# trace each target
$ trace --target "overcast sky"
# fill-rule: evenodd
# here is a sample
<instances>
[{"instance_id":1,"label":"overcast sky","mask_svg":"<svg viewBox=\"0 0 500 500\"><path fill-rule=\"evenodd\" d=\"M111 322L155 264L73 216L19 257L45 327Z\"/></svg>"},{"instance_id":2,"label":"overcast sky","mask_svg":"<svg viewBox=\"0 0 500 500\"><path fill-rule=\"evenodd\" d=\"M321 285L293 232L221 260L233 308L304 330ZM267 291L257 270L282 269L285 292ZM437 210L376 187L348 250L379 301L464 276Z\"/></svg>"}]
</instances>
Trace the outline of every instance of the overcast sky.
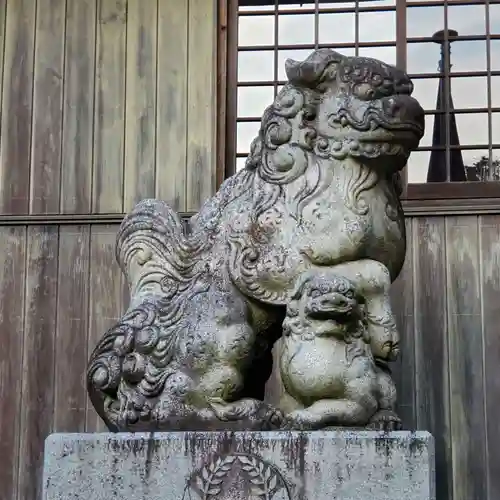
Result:
<instances>
[{"instance_id":1,"label":"overcast sky","mask_svg":"<svg viewBox=\"0 0 500 500\"><path fill-rule=\"evenodd\" d=\"M486 78L481 77L453 78L451 85L455 109L485 107L488 103ZM274 20L271 6L269 16L241 16L239 26L239 46L273 45L274 41ZM395 41L395 12L359 13L360 42ZM486 41L461 41L452 43L452 71L483 71L487 70ZM462 35L485 35L485 5L461 6L448 6L448 26ZM319 14L319 43L335 43L354 42L355 20L354 14ZM443 7L417 7L407 9L407 31L409 37L430 36L444 27ZM274 74L273 64L274 56L272 51L266 52L239 52L239 81L273 80ZM279 18L279 44L314 43L314 16L310 14L300 16L284 15ZM488 114L458 114L456 118L461 145L488 144ZM273 100L273 87L244 87L239 89L238 102L238 116L261 116L263 111ZM433 43L407 45L408 73L425 73L436 72L439 58L439 46ZM435 109L438 79L414 80L415 90L414 95L425 109ZM425 182L430 152L417 152L412 155L409 164L409 182ZM257 123L243 123L238 126L238 152L246 152L259 127ZM358 54L377 58L392 64L396 62L396 47L361 48ZM311 51L294 50L290 51L279 51L278 78L285 79L284 62L287 58L304 59ZM490 5L490 29L492 34L500 34L500 5ZM500 40L492 40L491 45L491 70L500 70ZM500 77L492 77L491 94L493 107L500 107ZM464 163L470 164L484 154L489 154L487 150L463 151ZM426 119L426 133L420 146L431 146L433 117L429 115ZM500 117L498 113L492 115L493 142L500 142ZM374 0L360 5L394 5L394 0ZM327 7L354 6L350 3L321 4ZM354 49L338 49L342 53L354 56ZM242 166L245 160L239 158L238 167ZM500 151L493 154L500 157Z\"/></svg>"}]
</instances>

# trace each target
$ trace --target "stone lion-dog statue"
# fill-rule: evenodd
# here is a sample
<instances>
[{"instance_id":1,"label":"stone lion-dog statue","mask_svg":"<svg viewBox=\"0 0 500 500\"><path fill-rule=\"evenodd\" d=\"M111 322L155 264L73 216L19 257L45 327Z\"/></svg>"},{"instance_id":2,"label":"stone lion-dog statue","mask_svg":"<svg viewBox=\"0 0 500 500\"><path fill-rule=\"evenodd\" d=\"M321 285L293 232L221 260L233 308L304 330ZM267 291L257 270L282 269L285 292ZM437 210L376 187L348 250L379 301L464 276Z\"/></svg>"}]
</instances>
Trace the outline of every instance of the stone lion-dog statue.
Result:
<instances>
[{"instance_id":1,"label":"stone lion-dog statue","mask_svg":"<svg viewBox=\"0 0 500 500\"><path fill-rule=\"evenodd\" d=\"M376 403L312 422L297 416L298 409L277 408L263 400L264 386L272 368L272 346L282 335L287 308L299 282L306 274L328 272L348 280L355 289L364 317L366 343L374 360L376 377L393 390L384 366L398 354L398 334L389 300L388 289L401 270L406 250L404 218L400 202L400 171L424 134L424 111L411 94L414 87L405 73L376 59L347 57L328 49L315 50L304 62L286 61L287 83L264 113L258 135L253 141L245 167L223 183L217 193L184 226L178 214L161 200L143 200L125 218L117 235L116 258L130 286L130 305L121 320L100 339L88 362L87 383L92 403L111 431L210 430L257 430L329 425L395 427L398 417L377 418L393 414L394 396L375 397ZM332 413L332 400L346 397L345 391L318 392L314 382L305 377L300 390L305 409L327 396ZM328 316L324 327L316 317L312 328L331 328Z\"/></svg>"}]
</instances>

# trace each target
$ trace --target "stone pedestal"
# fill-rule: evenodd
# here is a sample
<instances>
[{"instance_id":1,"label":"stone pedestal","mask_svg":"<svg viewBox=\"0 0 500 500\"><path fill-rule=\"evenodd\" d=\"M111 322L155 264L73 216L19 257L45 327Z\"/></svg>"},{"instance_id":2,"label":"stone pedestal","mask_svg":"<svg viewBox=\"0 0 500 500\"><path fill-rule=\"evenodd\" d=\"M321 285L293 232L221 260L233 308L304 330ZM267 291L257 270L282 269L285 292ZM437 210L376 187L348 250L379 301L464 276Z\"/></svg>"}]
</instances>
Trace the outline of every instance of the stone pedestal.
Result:
<instances>
[{"instance_id":1,"label":"stone pedestal","mask_svg":"<svg viewBox=\"0 0 500 500\"><path fill-rule=\"evenodd\" d=\"M396 432L392 433L327 431L319 432L156 433L152 434L58 434L47 437L44 470L44 500L335 500L435 500L434 475L434 449L432 436L427 433Z\"/></svg>"}]
</instances>

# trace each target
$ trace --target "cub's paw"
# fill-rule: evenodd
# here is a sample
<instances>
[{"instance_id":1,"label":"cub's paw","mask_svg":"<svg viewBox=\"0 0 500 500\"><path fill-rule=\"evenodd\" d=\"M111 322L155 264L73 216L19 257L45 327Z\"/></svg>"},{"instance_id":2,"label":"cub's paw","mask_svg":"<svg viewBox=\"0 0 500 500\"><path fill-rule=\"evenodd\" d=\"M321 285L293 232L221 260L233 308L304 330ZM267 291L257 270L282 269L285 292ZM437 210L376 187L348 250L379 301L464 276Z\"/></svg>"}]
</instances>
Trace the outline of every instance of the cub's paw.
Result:
<instances>
[{"instance_id":1,"label":"cub's paw","mask_svg":"<svg viewBox=\"0 0 500 500\"><path fill-rule=\"evenodd\" d=\"M393 431L397 431L402 429L402 422L396 413L390 410L380 410L371 418L366 428L369 430L381 431L388 432Z\"/></svg>"}]
</instances>

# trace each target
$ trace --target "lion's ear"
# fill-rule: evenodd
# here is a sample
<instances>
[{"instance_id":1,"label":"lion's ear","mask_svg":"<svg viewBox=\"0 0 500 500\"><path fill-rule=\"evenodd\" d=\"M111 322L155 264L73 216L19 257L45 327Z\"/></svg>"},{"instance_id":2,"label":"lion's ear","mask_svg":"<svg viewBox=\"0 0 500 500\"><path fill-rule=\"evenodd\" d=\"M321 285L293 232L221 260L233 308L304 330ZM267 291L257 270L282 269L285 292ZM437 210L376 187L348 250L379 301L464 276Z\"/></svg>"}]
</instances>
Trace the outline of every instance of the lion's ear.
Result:
<instances>
[{"instance_id":1,"label":"lion's ear","mask_svg":"<svg viewBox=\"0 0 500 500\"><path fill-rule=\"evenodd\" d=\"M336 63L340 63L345 57L339 53L329 49L320 49L315 51L305 60L301 62L290 59L286 60L285 65L286 74L290 82L295 85L304 86L312 88L316 86L321 80L326 68L331 64Z\"/></svg>"}]
</instances>

